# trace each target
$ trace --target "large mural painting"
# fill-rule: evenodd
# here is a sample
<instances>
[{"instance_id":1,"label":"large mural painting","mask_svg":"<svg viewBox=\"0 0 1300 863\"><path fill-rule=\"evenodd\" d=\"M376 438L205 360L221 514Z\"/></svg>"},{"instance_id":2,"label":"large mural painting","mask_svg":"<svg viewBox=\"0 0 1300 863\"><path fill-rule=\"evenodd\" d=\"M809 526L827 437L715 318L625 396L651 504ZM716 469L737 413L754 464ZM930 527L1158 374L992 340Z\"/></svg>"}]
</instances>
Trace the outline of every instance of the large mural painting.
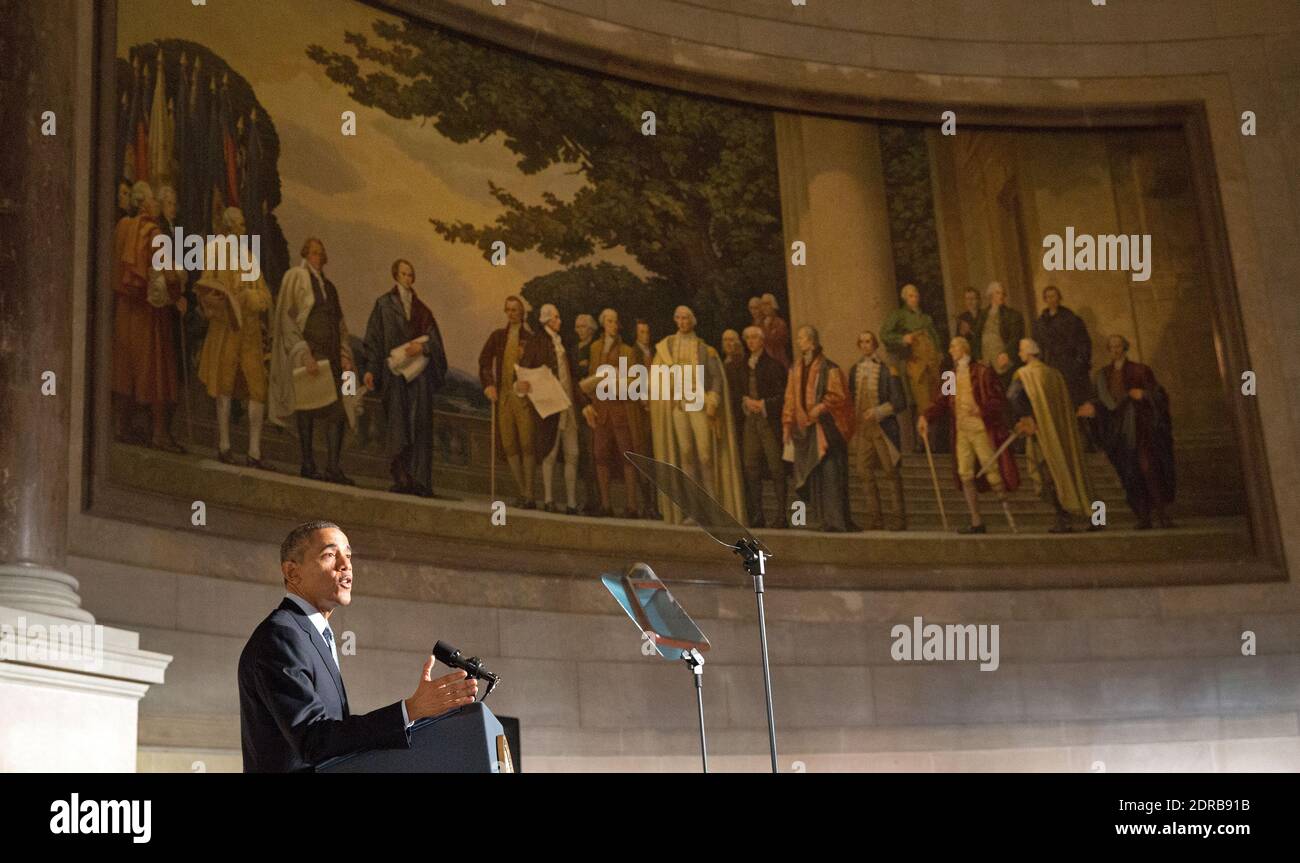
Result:
<instances>
[{"instance_id":1,"label":"large mural painting","mask_svg":"<svg viewBox=\"0 0 1300 863\"><path fill-rule=\"evenodd\" d=\"M493 501L570 524L685 520L624 458L631 451L675 464L752 529L842 534L845 542L915 541L914 564L952 562L925 536L957 531L980 544L1028 534L1047 562L1073 542L1084 560L1107 534L1119 559L1129 531L1144 531L1141 559L1248 555L1251 542L1236 433L1221 407L1229 391L1217 362L1209 285L1186 150L1171 130L974 129L952 138L904 123L872 123L894 279L883 288L842 278L812 301L795 293L788 273L856 235L796 236L782 214L818 198L813 183L856 183L855 176L817 177L792 190L791 152L773 110L610 78L528 56L350 0L229 1L203 8L160 0L119 0L116 24L113 231L101 294L113 326L97 355L109 385L112 482L186 499L238 477L248 510L276 513L277 489L306 482L372 494L375 507L489 508ZM678 386L636 398L638 368ZM979 553L968 562L999 566L998 552Z\"/></svg>"}]
</instances>

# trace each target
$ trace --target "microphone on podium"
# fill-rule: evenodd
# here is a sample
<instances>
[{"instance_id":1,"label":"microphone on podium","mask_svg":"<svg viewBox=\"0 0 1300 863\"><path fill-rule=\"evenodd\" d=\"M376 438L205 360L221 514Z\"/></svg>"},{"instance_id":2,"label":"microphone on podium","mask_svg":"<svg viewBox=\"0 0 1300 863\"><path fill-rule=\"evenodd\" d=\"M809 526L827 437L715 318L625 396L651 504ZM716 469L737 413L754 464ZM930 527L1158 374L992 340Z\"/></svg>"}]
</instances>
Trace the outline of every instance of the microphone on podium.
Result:
<instances>
[{"instance_id":1,"label":"microphone on podium","mask_svg":"<svg viewBox=\"0 0 1300 863\"><path fill-rule=\"evenodd\" d=\"M485 700L497 686L500 681L500 676L489 671L484 667L479 657L464 658L460 650L439 639L434 645L432 653L436 660L452 668L466 671L467 677L487 681L487 687L480 701Z\"/></svg>"}]
</instances>

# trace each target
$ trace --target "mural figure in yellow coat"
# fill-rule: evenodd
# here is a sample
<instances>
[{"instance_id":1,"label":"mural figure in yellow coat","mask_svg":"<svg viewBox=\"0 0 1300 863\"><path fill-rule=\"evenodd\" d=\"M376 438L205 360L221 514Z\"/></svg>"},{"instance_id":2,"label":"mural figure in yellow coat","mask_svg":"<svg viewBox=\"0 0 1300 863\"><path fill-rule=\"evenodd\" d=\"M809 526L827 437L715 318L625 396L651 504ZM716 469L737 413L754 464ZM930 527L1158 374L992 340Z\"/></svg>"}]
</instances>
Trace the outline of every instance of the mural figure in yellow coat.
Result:
<instances>
[{"instance_id":1,"label":"mural figure in yellow coat","mask_svg":"<svg viewBox=\"0 0 1300 863\"><path fill-rule=\"evenodd\" d=\"M744 506L741 465L735 433L728 410L729 396L726 378L718 352L695 333L696 318L690 307L677 306L674 315L677 332L660 340L656 346L653 371L655 377L668 378L661 373L660 366L682 366L681 372L672 372L671 380L686 380L689 373L694 386L701 386L698 377L702 372L703 403L697 411L682 392L663 393L649 403L653 446L656 458L676 466L696 481L726 510L743 524ZM685 517L668 499L661 499L659 506L667 523L680 523Z\"/></svg>"}]
</instances>

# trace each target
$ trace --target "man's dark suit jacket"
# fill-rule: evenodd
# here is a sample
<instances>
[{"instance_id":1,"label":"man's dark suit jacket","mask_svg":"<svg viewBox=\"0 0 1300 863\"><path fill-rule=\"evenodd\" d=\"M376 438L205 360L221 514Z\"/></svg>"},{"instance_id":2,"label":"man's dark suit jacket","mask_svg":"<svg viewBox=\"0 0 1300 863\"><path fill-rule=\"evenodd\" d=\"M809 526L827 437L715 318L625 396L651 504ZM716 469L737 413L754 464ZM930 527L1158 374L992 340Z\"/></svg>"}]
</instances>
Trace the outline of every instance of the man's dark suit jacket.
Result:
<instances>
[{"instance_id":1,"label":"man's dark suit jacket","mask_svg":"<svg viewBox=\"0 0 1300 863\"><path fill-rule=\"evenodd\" d=\"M767 421L778 444L783 440L781 420L788 374L786 368L766 352L761 354L755 368L758 398L765 403ZM735 362L729 361L723 366L727 376L733 421L739 443L743 435L745 416L743 409L743 398L748 396L749 378L748 357Z\"/></svg>"},{"instance_id":2,"label":"man's dark suit jacket","mask_svg":"<svg viewBox=\"0 0 1300 863\"><path fill-rule=\"evenodd\" d=\"M350 715L344 684L327 645L300 606L287 597L254 631L241 654L238 670L244 772L305 772L331 757L373 748L409 748L409 742L400 701L362 716Z\"/></svg>"}]
</instances>

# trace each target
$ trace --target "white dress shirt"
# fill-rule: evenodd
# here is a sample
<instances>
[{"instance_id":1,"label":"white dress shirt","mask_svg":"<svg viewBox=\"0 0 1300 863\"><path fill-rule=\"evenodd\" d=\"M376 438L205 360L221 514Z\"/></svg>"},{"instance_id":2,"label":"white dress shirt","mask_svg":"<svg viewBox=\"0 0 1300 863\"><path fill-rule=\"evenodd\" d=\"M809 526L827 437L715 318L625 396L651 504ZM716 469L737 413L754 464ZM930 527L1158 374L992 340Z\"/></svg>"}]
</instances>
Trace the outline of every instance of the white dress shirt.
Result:
<instances>
[{"instance_id":1,"label":"white dress shirt","mask_svg":"<svg viewBox=\"0 0 1300 863\"><path fill-rule=\"evenodd\" d=\"M323 614L303 598L293 593L286 592L286 597L296 603L304 612L320 636L324 640L324 632L327 627L328 623ZM337 668L339 668L336 640L332 637L328 641L331 654Z\"/></svg>"},{"instance_id":2,"label":"white dress shirt","mask_svg":"<svg viewBox=\"0 0 1300 863\"><path fill-rule=\"evenodd\" d=\"M411 317L411 313L413 293L413 289L396 282L394 286L398 288L399 296L405 317L409 321Z\"/></svg>"},{"instance_id":3,"label":"white dress shirt","mask_svg":"<svg viewBox=\"0 0 1300 863\"><path fill-rule=\"evenodd\" d=\"M304 612L320 636L324 640L324 632L328 623L323 614L302 597L290 592L286 592L286 597L296 603ZM331 628L332 637L328 641L331 654L337 668L339 668L336 638ZM413 724L409 718L405 700L401 700L403 721L408 729Z\"/></svg>"}]
</instances>

